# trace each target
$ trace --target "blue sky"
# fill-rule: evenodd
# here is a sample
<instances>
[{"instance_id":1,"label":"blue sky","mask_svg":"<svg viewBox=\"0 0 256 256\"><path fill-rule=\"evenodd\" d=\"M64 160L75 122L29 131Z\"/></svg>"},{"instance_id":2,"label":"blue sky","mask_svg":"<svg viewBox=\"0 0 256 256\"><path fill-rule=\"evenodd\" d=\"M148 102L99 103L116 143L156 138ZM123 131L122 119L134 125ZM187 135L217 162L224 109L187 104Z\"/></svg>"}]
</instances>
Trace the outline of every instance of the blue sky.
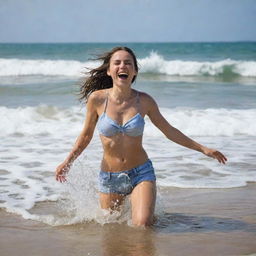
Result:
<instances>
[{"instance_id":1,"label":"blue sky","mask_svg":"<svg viewBox=\"0 0 256 256\"><path fill-rule=\"evenodd\" d=\"M256 0L94 0L90 1L82 0L0 0L0 42L165 42L210 41L256 41Z\"/></svg>"}]
</instances>

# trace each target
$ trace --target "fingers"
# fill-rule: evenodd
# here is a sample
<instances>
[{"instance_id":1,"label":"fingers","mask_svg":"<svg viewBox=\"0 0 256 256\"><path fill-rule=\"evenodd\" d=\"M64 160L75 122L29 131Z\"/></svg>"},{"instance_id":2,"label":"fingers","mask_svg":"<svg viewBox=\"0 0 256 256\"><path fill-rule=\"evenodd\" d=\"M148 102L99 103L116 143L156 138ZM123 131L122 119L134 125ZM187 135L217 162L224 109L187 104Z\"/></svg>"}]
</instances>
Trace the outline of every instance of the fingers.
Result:
<instances>
[{"instance_id":1,"label":"fingers","mask_svg":"<svg viewBox=\"0 0 256 256\"><path fill-rule=\"evenodd\" d=\"M207 151L205 153L206 155L215 159L219 162L219 163L224 164L226 163L227 159L224 154L221 153L221 152L214 149L207 149Z\"/></svg>"},{"instance_id":2,"label":"fingers","mask_svg":"<svg viewBox=\"0 0 256 256\"><path fill-rule=\"evenodd\" d=\"M62 183L67 181L66 176L69 171L71 165L64 162L65 163L60 164L56 169L55 173L55 177L56 181L58 181Z\"/></svg>"},{"instance_id":3,"label":"fingers","mask_svg":"<svg viewBox=\"0 0 256 256\"><path fill-rule=\"evenodd\" d=\"M66 177L67 171L63 168L60 170L56 169L58 170L56 170L55 179L60 182L62 183L67 181Z\"/></svg>"},{"instance_id":4,"label":"fingers","mask_svg":"<svg viewBox=\"0 0 256 256\"><path fill-rule=\"evenodd\" d=\"M227 159L221 152L217 151L216 150L213 154L213 157L217 159L219 162L220 163L225 164L227 160Z\"/></svg>"},{"instance_id":5,"label":"fingers","mask_svg":"<svg viewBox=\"0 0 256 256\"><path fill-rule=\"evenodd\" d=\"M56 177L56 180L62 183L67 181L66 177L64 176L66 175L60 174L56 174L55 179Z\"/></svg>"}]
</instances>

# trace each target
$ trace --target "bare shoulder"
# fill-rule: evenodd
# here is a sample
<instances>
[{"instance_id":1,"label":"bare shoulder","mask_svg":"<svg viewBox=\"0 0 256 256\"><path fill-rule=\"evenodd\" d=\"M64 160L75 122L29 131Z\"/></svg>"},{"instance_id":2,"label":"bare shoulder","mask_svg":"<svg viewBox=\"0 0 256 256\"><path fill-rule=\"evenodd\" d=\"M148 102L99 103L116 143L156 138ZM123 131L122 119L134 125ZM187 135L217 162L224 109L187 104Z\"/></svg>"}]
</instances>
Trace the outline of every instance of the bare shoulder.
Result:
<instances>
[{"instance_id":1,"label":"bare shoulder","mask_svg":"<svg viewBox=\"0 0 256 256\"><path fill-rule=\"evenodd\" d=\"M106 89L101 89L103 90L98 90L93 92L89 95L87 104L92 105L96 107L100 107L105 101L106 97Z\"/></svg>"},{"instance_id":2,"label":"bare shoulder","mask_svg":"<svg viewBox=\"0 0 256 256\"><path fill-rule=\"evenodd\" d=\"M144 92L139 92L140 98L140 102L142 110L142 111L145 115L152 116L152 114L158 112L158 107L156 102L151 95L148 94Z\"/></svg>"},{"instance_id":3,"label":"bare shoulder","mask_svg":"<svg viewBox=\"0 0 256 256\"><path fill-rule=\"evenodd\" d=\"M152 96L144 92L139 92L140 97L140 101L143 106L147 111L146 112L150 111L151 108L157 107L157 103L156 102Z\"/></svg>"},{"instance_id":4,"label":"bare shoulder","mask_svg":"<svg viewBox=\"0 0 256 256\"><path fill-rule=\"evenodd\" d=\"M139 93L140 100L146 103L150 103L155 102L155 101L152 96L144 92L140 91L138 91Z\"/></svg>"}]
</instances>

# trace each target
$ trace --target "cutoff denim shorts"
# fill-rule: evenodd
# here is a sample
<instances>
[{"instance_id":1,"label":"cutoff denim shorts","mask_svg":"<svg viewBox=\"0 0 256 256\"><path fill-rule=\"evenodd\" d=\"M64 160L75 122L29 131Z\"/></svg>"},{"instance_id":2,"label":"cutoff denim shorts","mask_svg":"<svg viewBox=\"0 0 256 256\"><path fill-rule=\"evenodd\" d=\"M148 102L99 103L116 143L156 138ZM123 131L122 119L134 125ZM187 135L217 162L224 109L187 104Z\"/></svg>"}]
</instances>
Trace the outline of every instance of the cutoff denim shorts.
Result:
<instances>
[{"instance_id":1,"label":"cutoff denim shorts","mask_svg":"<svg viewBox=\"0 0 256 256\"><path fill-rule=\"evenodd\" d=\"M99 191L103 193L114 193L123 195L127 195L131 193L134 187L138 184L143 181L155 181L156 179L153 166L151 160L147 160L145 163L136 167L126 171L116 172L110 172L100 171L99 176Z\"/></svg>"}]
</instances>

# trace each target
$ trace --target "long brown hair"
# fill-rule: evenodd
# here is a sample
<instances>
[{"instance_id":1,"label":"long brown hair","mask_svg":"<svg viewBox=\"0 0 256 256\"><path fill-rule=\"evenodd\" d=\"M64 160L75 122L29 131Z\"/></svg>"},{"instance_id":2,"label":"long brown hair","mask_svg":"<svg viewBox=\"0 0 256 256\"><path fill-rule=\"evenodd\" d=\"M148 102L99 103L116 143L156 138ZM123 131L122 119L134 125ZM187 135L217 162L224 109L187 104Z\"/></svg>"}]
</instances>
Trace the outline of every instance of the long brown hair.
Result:
<instances>
[{"instance_id":1,"label":"long brown hair","mask_svg":"<svg viewBox=\"0 0 256 256\"><path fill-rule=\"evenodd\" d=\"M136 72L138 72L138 65L136 57L134 53L130 48L126 47L120 47L120 46L114 48L108 52L106 52L94 59L94 60L98 60L103 61L102 65L96 68L92 69L88 72L86 73L89 75L81 85L80 87L79 98L81 101L83 100L87 101L88 98L91 93L98 90L105 89L113 87L113 83L112 79L107 73L110 64L110 60L113 54L118 51L122 50L126 51L131 55L133 59ZM136 80L136 75L132 78L132 83Z\"/></svg>"}]
</instances>

